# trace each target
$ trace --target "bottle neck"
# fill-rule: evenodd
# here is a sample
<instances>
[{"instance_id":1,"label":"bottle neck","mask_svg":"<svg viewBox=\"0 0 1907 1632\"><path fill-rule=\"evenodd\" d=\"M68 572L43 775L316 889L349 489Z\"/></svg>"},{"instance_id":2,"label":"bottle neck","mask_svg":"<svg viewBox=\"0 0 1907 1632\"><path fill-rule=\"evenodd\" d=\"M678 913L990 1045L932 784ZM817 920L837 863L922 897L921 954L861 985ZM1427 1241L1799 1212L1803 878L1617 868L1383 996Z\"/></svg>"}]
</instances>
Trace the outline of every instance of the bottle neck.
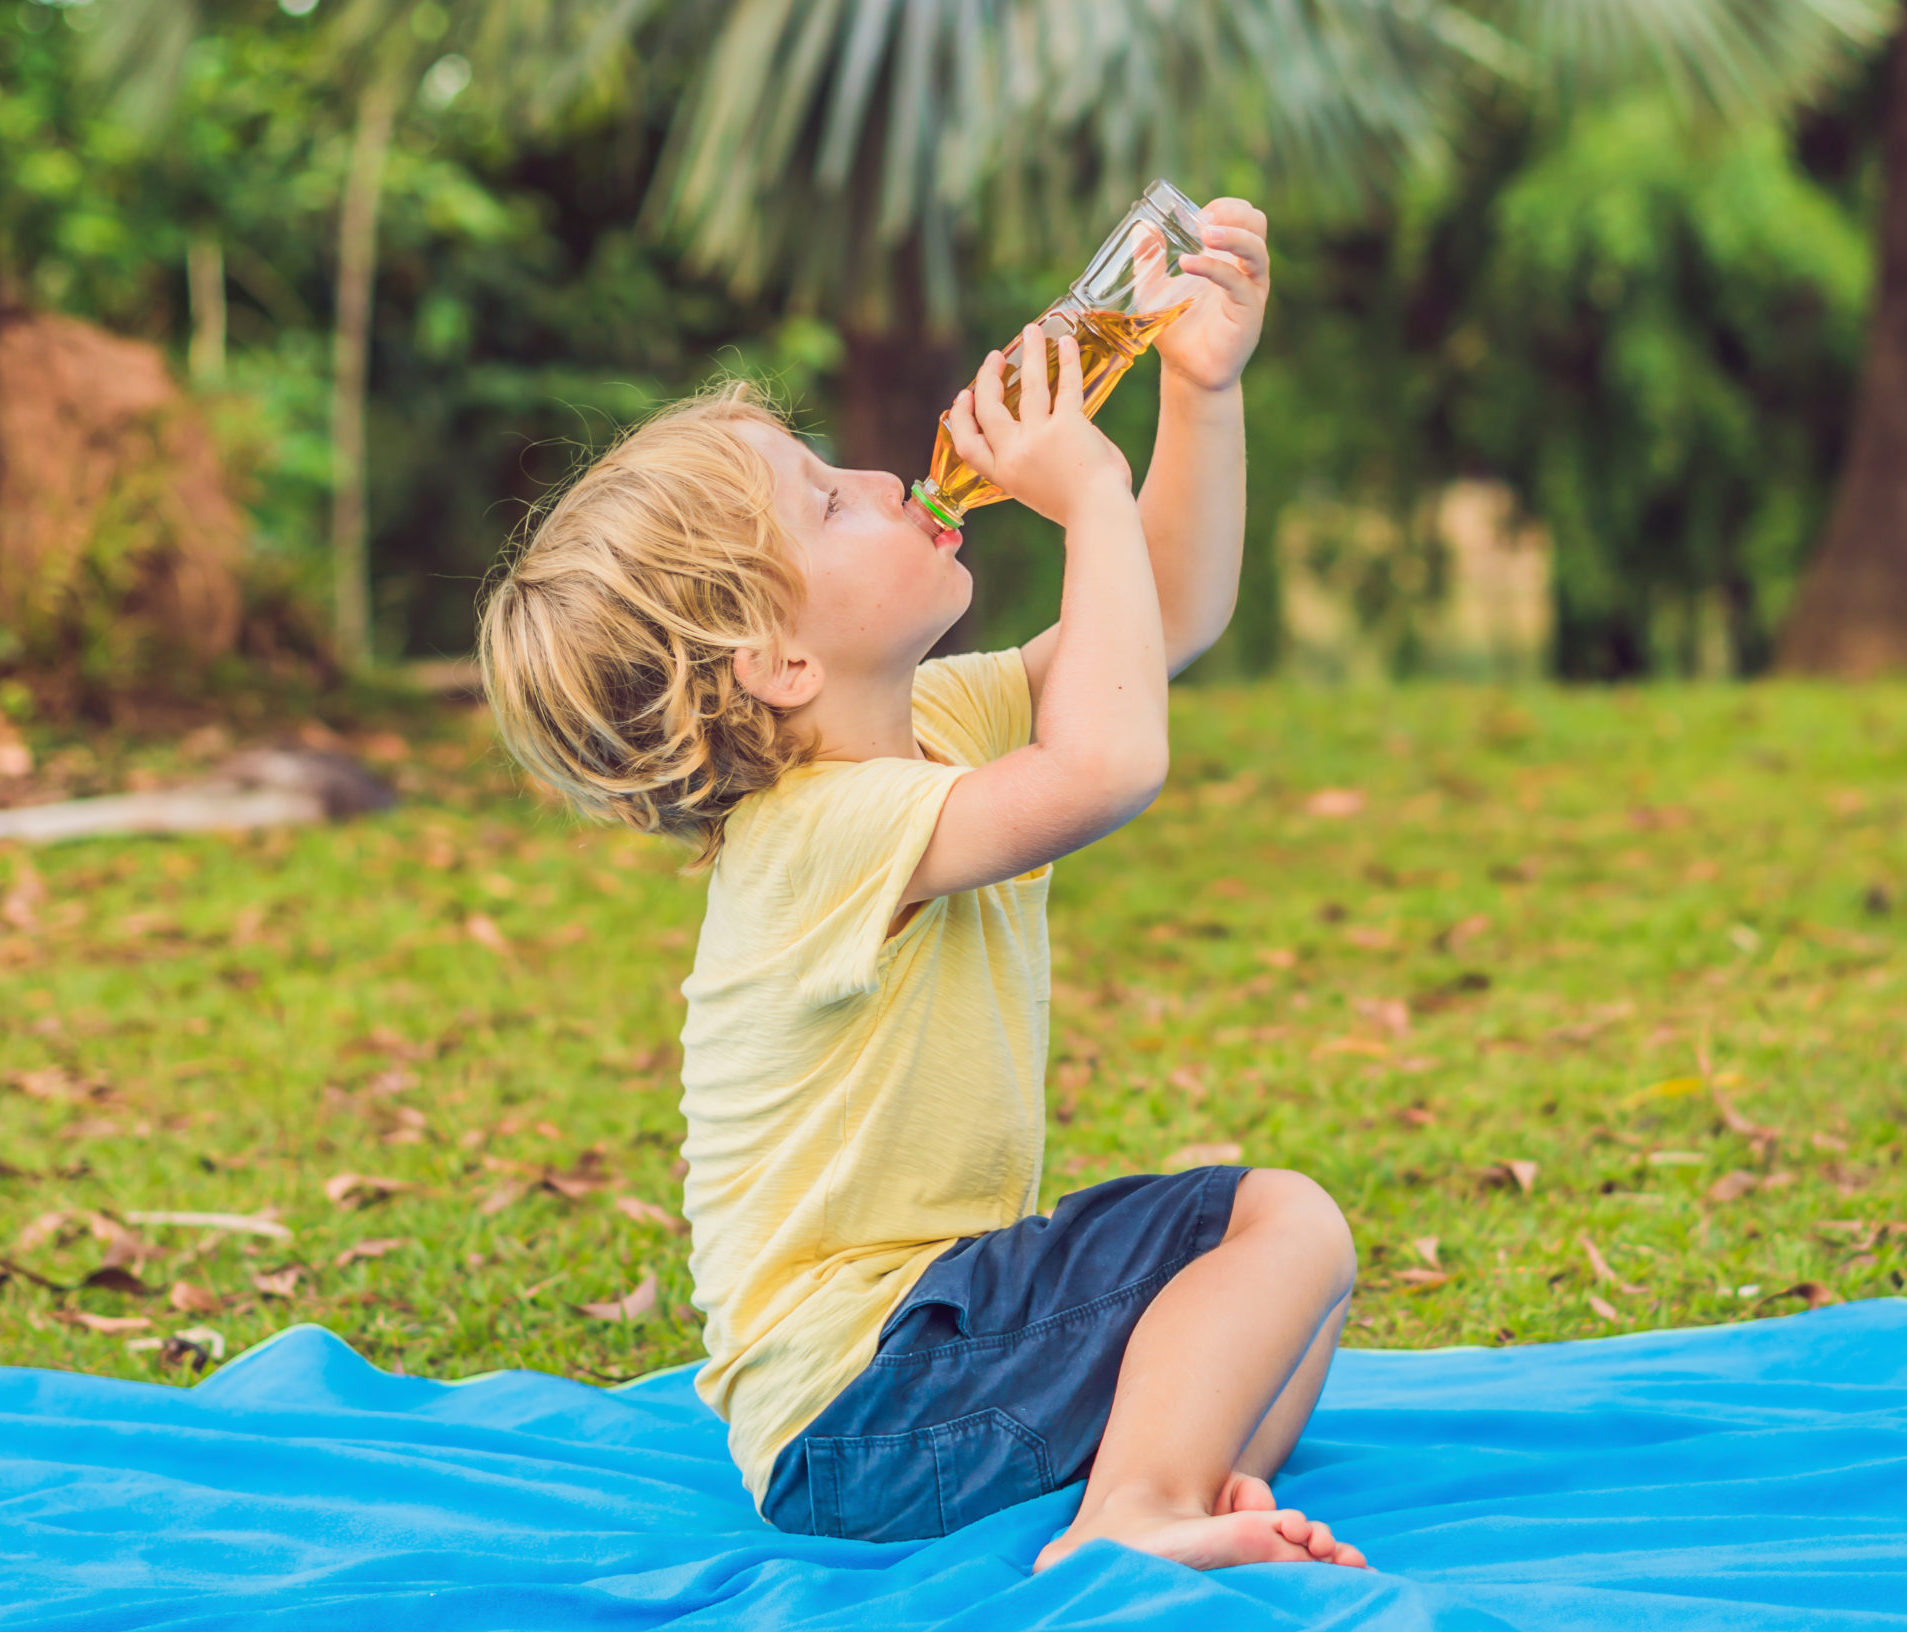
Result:
<instances>
[{"instance_id":1,"label":"bottle neck","mask_svg":"<svg viewBox=\"0 0 1907 1632\"><path fill-rule=\"evenodd\" d=\"M954 505L941 494L936 483L930 478L915 481L912 490L913 496L930 515L945 527L958 529L963 525L964 510Z\"/></svg>"},{"instance_id":2,"label":"bottle neck","mask_svg":"<svg viewBox=\"0 0 1907 1632\"><path fill-rule=\"evenodd\" d=\"M1066 295L1049 309L1049 314L1062 314L1072 331L1088 329L1108 347L1134 360L1146 349L1143 343L1135 345L1130 335L1122 332L1119 328L1094 321L1092 313L1106 309L1093 304L1082 296L1076 284L1069 289Z\"/></svg>"}]
</instances>

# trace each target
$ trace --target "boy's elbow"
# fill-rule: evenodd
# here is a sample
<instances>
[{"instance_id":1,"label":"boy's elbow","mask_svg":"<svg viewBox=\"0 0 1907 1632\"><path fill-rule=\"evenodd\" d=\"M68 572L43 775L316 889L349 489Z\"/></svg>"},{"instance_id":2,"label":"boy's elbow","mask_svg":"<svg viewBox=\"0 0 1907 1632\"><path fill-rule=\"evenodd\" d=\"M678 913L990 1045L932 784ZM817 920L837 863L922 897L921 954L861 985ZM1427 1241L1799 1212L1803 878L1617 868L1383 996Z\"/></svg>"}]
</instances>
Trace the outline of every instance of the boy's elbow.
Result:
<instances>
[{"instance_id":1,"label":"boy's elbow","mask_svg":"<svg viewBox=\"0 0 1907 1632\"><path fill-rule=\"evenodd\" d=\"M1064 767L1062 774L1067 784L1089 799L1099 811L1101 819L1117 826L1148 808L1163 787L1169 771L1169 746L1162 741L1156 744L1096 745L1085 753L1052 754L1054 765Z\"/></svg>"},{"instance_id":2,"label":"boy's elbow","mask_svg":"<svg viewBox=\"0 0 1907 1632\"><path fill-rule=\"evenodd\" d=\"M1170 755L1168 745L1161 743L1153 750L1131 752L1122 756L1106 773L1107 782L1127 817L1137 815L1151 804L1162 790L1169 775Z\"/></svg>"}]
</instances>

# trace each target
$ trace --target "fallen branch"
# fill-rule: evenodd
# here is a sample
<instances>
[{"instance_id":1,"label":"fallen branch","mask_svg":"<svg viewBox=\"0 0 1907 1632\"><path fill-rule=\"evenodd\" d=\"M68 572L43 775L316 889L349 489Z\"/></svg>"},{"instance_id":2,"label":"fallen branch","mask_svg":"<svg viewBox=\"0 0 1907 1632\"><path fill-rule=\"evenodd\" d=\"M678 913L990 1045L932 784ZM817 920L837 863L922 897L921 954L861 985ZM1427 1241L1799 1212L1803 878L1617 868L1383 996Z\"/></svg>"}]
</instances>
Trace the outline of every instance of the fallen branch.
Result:
<instances>
[{"instance_id":1,"label":"fallen branch","mask_svg":"<svg viewBox=\"0 0 1907 1632\"><path fill-rule=\"evenodd\" d=\"M88 837L308 824L342 819L391 806L397 798L388 786L346 755L302 749L256 748L233 757L213 779L173 789L72 800L0 811L0 838L49 843Z\"/></svg>"}]
</instances>

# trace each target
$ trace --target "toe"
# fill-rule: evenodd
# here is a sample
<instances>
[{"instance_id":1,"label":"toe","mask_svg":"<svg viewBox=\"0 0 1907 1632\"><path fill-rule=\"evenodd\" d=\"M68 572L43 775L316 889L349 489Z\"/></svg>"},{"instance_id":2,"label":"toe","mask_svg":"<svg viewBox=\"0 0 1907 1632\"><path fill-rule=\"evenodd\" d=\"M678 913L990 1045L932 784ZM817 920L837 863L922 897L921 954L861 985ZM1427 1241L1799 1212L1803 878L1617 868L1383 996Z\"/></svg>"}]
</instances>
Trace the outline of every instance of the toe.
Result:
<instances>
[{"instance_id":1,"label":"toe","mask_svg":"<svg viewBox=\"0 0 1907 1632\"><path fill-rule=\"evenodd\" d=\"M1274 1519L1275 1529L1289 1542L1298 1547L1307 1547L1311 1527L1310 1523L1298 1509L1278 1509Z\"/></svg>"},{"instance_id":2,"label":"toe","mask_svg":"<svg viewBox=\"0 0 1907 1632\"><path fill-rule=\"evenodd\" d=\"M1368 1568L1368 1561L1359 1548L1347 1543L1339 1543L1333 1562L1351 1567Z\"/></svg>"},{"instance_id":3,"label":"toe","mask_svg":"<svg viewBox=\"0 0 1907 1632\"><path fill-rule=\"evenodd\" d=\"M1273 1511L1276 1507L1269 1484L1261 1478L1234 1472L1226 1482L1214 1511L1220 1513L1247 1511Z\"/></svg>"},{"instance_id":4,"label":"toe","mask_svg":"<svg viewBox=\"0 0 1907 1632\"><path fill-rule=\"evenodd\" d=\"M1329 1561L1334 1558L1337 1548L1337 1543L1327 1524L1313 1520L1307 1545L1312 1555L1321 1561Z\"/></svg>"}]
</instances>

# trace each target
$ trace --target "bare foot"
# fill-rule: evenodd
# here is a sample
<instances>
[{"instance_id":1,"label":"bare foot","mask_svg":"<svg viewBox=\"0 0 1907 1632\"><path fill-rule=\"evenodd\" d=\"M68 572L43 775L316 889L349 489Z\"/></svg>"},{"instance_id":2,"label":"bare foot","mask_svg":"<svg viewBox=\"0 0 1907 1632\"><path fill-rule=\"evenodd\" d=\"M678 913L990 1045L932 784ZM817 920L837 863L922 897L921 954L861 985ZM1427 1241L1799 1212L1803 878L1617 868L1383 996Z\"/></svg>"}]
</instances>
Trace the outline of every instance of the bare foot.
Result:
<instances>
[{"instance_id":1,"label":"bare foot","mask_svg":"<svg viewBox=\"0 0 1907 1632\"><path fill-rule=\"evenodd\" d=\"M1049 1567L1092 1539L1106 1539L1201 1570L1265 1562L1324 1562L1368 1568L1364 1555L1355 1547L1336 1541L1327 1525L1309 1520L1296 1510L1256 1506L1260 1491L1268 1503L1269 1489L1262 1480L1234 1474L1221 1494L1221 1501L1252 1503L1211 1514L1138 1504L1104 1507L1086 1524L1077 1522L1043 1549L1033 1564L1034 1573Z\"/></svg>"}]
</instances>

